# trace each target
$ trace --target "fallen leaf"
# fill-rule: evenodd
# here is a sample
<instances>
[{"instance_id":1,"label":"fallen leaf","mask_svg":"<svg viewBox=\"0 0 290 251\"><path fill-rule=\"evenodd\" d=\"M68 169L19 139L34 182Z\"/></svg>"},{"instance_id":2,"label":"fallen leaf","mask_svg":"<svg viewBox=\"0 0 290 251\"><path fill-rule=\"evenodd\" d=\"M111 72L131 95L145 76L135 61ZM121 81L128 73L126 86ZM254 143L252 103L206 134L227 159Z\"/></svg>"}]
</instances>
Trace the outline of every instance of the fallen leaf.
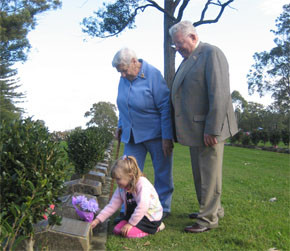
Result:
<instances>
[{"instance_id":1,"label":"fallen leaf","mask_svg":"<svg viewBox=\"0 0 290 251\"><path fill-rule=\"evenodd\" d=\"M150 241L148 241L144 243L144 246L149 246L151 244Z\"/></svg>"},{"instance_id":2,"label":"fallen leaf","mask_svg":"<svg viewBox=\"0 0 290 251\"><path fill-rule=\"evenodd\" d=\"M123 248L126 250L131 250L131 248L124 246Z\"/></svg>"}]
</instances>

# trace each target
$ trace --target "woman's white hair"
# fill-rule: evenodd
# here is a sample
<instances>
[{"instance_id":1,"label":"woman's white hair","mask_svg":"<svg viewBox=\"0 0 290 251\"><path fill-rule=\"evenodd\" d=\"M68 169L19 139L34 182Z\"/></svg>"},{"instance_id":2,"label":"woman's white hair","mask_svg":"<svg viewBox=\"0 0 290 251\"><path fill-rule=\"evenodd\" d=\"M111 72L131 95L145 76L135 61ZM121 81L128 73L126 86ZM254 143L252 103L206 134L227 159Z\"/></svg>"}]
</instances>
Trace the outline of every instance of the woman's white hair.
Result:
<instances>
[{"instance_id":1,"label":"woman's white hair","mask_svg":"<svg viewBox=\"0 0 290 251\"><path fill-rule=\"evenodd\" d=\"M190 34L197 34L196 31L195 27L193 25L190 21L182 21L176 24L171 27L170 26L169 33L172 38L177 32L181 32L184 36L186 36Z\"/></svg>"},{"instance_id":2,"label":"woman's white hair","mask_svg":"<svg viewBox=\"0 0 290 251\"><path fill-rule=\"evenodd\" d=\"M115 55L112 62L112 66L116 68L116 67L120 65L124 65L128 66L133 58L137 59L136 53L133 50L126 47L121 49L115 54Z\"/></svg>"}]
</instances>

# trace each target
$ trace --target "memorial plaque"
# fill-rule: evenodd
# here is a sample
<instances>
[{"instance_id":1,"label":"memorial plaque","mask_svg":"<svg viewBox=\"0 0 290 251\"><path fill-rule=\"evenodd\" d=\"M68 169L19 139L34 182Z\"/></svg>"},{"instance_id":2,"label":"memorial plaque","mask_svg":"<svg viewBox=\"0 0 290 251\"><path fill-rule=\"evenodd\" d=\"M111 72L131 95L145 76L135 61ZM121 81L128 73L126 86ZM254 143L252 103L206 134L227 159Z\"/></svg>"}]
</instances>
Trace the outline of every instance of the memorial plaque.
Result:
<instances>
[{"instance_id":1,"label":"memorial plaque","mask_svg":"<svg viewBox=\"0 0 290 251\"><path fill-rule=\"evenodd\" d=\"M62 222L60 227L56 225L51 227L46 231L39 233L35 233L35 239L34 250L69 250L90 251L90 243L92 236L92 231L90 227L90 223L63 217Z\"/></svg>"},{"instance_id":2,"label":"memorial plaque","mask_svg":"<svg viewBox=\"0 0 290 251\"><path fill-rule=\"evenodd\" d=\"M51 231L77 236L83 237L85 238L89 236L90 227L90 223L83 221L73 219L64 217L63 216L62 221L60 226L56 225L52 226Z\"/></svg>"}]
</instances>

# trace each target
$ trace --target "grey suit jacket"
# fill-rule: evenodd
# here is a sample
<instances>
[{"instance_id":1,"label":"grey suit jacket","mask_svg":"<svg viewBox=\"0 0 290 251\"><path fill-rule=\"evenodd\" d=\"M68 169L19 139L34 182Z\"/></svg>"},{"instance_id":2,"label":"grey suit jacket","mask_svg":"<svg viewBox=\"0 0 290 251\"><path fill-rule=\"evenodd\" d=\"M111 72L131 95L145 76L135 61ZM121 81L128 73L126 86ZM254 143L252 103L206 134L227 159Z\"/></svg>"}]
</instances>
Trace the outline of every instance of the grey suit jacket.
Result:
<instances>
[{"instance_id":1,"label":"grey suit jacket","mask_svg":"<svg viewBox=\"0 0 290 251\"><path fill-rule=\"evenodd\" d=\"M171 99L174 113L173 120L177 141L183 145L192 146L200 146L204 145L203 137L204 133L217 136L218 143L233 135L238 131L230 93L229 76L229 70L227 61L222 51L218 48L209 44L200 42L198 46L187 59L182 62L175 76L172 86L170 86L171 92Z\"/></svg>"}]
</instances>

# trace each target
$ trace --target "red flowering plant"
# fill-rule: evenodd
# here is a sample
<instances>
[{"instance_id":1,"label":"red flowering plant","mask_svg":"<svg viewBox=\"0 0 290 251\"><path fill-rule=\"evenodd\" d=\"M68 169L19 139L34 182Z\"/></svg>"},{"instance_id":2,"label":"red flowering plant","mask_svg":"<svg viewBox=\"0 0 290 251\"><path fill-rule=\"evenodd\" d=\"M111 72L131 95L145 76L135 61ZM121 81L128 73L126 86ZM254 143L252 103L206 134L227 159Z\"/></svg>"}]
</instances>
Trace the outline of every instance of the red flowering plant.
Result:
<instances>
[{"instance_id":1,"label":"red flowering plant","mask_svg":"<svg viewBox=\"0 0 290 251\"><path fill-rule=\"evenodd\" d=\"M51 225L61 225L61 223L62 217L57 215L56 214L55 210L54 212L55 206L56 205L52 204L48 207L50 208L45 209L45 213L43 214L43 218L46 220L48 220L48 224Z\"/></svg>"}]
</instances>

